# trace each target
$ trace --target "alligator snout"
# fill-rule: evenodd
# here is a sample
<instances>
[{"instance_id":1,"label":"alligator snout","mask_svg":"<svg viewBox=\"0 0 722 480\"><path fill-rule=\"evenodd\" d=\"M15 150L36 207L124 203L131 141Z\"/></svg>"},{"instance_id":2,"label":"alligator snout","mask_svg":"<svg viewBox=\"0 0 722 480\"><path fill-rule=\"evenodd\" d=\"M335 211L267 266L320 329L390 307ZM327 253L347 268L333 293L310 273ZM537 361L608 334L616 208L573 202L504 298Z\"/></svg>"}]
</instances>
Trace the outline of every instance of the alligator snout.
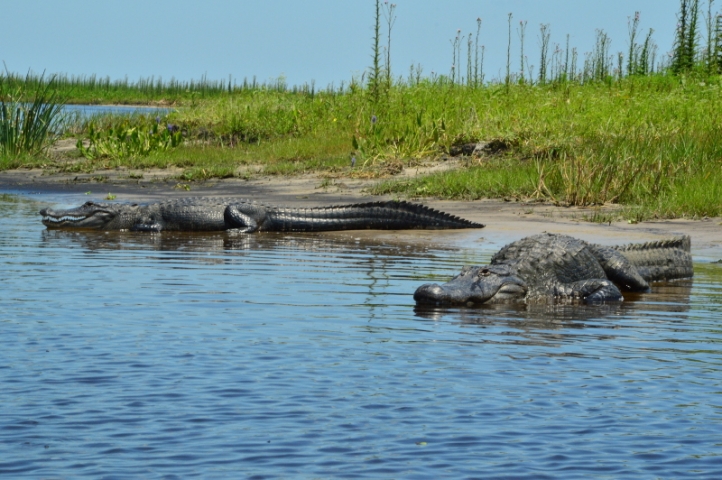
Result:
<instances>
[{"instance_id":1,"label":"alligator snout","mask_svg":"<svg viewBox=\"0 0 722 480\"><path fill-rule=\"evenodd\" d=\"M487 266L483 267L467 267L458 275L442 285L429 283L421 286L414 292L414 298L417 304L436 305L469 305L489 303L506 303L520 301L525 297L527 289L526 284L518 277L510 275L506 266Z\"/></svg>"},{"instance_id":2,"label":"alligator snout","mask_svg":"<svg viewBox=\"0 0 722 480\"><path fill-rule=\"evenodd\" d=\"M465 304L469 302L473 302L473 292L467 288L459 288L455 285L451 284L446 284L442 286L437 284L424 284L417 289L414 294L414 299L418 304L439 305Z\"/></svg>"},{"instance_id":3,"label":"alligator snout","mask_svg":"<svg viewBox=\"0 0 722 480\"><path fill-rule=\"evenodd\" d=\"M442 301L443 297L445 296L445 292L443 288L437 284L425 284L416 289L414 296L414 300L418 303L434 304Z\"/></svg>"}]
</instances>

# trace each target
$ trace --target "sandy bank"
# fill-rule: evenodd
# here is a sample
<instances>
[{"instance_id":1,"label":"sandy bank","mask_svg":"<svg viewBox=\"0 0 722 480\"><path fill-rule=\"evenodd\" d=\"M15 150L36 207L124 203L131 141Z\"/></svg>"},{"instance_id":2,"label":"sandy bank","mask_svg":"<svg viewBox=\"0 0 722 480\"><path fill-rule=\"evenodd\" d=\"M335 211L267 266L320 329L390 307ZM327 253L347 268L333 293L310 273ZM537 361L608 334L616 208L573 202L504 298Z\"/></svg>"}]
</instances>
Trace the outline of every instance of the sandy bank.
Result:
<instances>
[{"instance_id":1,"label":"sandy bank","mask_svg":"<svg viewBox=\"0 0 722 480\"><path fill-rule=\"evenodd\" d=\"M373 235L378 238L386 238L410 242L427 242L448 244L482 242L501 245L528 235L544 232L563 233L603 244L618 244L649 241L681 233L691 235L694 257L701 261L722 259L722 218L695 220L682 219L646 222L633 224L623 221L602 224L585 221L596 211L588 208L560 207L544 203L506 202L498 200L456 201L421 199L420 203L472 220L486 224L484 229L467 231L353 232L355 236ZM314 206L372 201L391 198L368 195L365 190L372 182L353 179L341 179L322 189L322 179L312 175L293 177L260 177L249 180L227 179L184 184L170 178L178 172L163 170L144 172L142 178L131 178L127 172L114 170L80 175L45 175L39 170L14 170L0 173L0 192L12 192L30 195L35 193L84 194L88 199L101 200L109 193L115 195L117 201L131 201L144 202L183 196L224 196L253 199L276 204L303 206Z\"/></svg>"}]
</instances>

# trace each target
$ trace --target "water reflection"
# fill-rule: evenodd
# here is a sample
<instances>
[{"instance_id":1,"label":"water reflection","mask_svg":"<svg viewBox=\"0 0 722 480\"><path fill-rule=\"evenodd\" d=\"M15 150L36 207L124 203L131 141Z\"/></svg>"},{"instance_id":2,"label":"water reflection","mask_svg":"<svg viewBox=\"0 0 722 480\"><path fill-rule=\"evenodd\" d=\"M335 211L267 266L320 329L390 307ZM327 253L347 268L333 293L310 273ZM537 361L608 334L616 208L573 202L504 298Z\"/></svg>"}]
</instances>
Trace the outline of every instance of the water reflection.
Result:
<instances>
[{"instance_id":1,"label":"water reflection","mask_svg":"<svg viewBox=\"0 0 722 480\"><path fill-rule=\"evenodd\" d=\"M680 281L655 283L649 293L625 295L625 301L593 305L575 304L528 305L522 304L480 305L465 307L418 305L414 307L414 316L436 322L450 322L464 328L478 328L481 335L487 332L489 336L475 336L471 342L491 343L506 343L553 347L558 347L562 344L596 341L617 340L618 332L629 319L642 320L646 318L657 318L660 314L681 323L687 322L693 285L692 278Z\"/></svg>"},{"instance_id":2,"label":"water reflection","mask_svg":"<svg viewBox=\"0 0 722 480\"><path fill-rule=\"evenodd\" d=\"M147 234L132 232L106 232L58 230L42 230L42 246L54 246L61 245L79 247L89 251L110 250L147 250L206 253L254 251L280 249L296 249L302 251L338 252L347 251L353 252L368 251L378 256L389 255L397 255L414 258L427 254L430 249L428 246L400 241L392 242L387 239L379 240L367 236L355 238L351 235L342 237L338 237L315 233L298 233L264 232L250 235L225 232L164 232L160 234ZM453 251L454 248L434 247L434 250Z\"/></svg>"}]
</instances>

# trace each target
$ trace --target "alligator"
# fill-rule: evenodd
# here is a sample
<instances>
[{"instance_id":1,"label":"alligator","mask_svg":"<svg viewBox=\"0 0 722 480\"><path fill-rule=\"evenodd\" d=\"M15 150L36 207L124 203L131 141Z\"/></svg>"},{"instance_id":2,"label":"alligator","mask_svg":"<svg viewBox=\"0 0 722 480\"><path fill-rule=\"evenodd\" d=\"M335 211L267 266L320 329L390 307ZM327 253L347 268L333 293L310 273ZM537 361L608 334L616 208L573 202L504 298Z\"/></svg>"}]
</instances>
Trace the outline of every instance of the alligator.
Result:
<instances>
[{"instance_id":1,"label":"alligator","mask_svg":"<svg viewBox=\"0 0 722 480\"><path fill-rule=\"evenodd\" d=\"M622 291L644 292L649 290L649 282L693 277L689 236L645 243L610 247L593 244L565 235L545 233L524 238L506 246L493 256L489 265L464 267L459 274L443 285L425 283L414 292L414 299L418 305L472 305L490 303L593 303L623 300Z\"/></svg>"},{"instance_id":2,"label":"alligator","mask_svg":"<svg viewBox=\"0 0 722 480\"><path fill-rule=\"evenodd\" d=\"M269 205L249 200L205 197L193 197L148 204L98 203L90 201L77 208L62 210L44 209L39 212L47 228L63 229L124 230L144 232L179 231L231 231L239 233L247 233L267 231L308 232L371 229L448 229L483 228L484 225L466 220L422 205L403 201L385 201L312 208L293 208Z\"/></svg>"}]
</instances>

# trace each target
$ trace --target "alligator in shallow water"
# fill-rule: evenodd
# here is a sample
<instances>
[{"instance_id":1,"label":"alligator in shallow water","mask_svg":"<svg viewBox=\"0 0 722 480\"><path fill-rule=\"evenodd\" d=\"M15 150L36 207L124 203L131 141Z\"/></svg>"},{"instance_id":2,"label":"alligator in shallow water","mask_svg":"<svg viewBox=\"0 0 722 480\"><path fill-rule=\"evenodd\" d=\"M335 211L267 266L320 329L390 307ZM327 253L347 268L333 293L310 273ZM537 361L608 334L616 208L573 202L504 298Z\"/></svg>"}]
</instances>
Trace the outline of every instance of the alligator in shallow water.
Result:
<instances>
[{"instance_id":1,"label":"alligator in shallow water","mask_svg":"<svg viewBox=\"0 0 722 480\"><path fill-rule=\"evenodd\" d=\"M470 305L488 303L549 303L558 302L589 303L623 300L622 291L649 291L649 282L693 277L689 236L684 236L672 239L624 246L609 247L588 243L570 236L554 234L541 234L524 238L506 246L493 256L489 265L464 267L459 275L443 285L425 284L418 288L413 296L418 304L443 305Z\"/></svg>"},{"instance_id":2,"label":"alligator in shallow water","mask_svg":"<svg viewBox=\"0 0 722 480\"><path fill-rule=\"evenodd\" d=\"M228 230L243 233L266 231L283 231L306 232L369 229L447 229L480 228L485 226L422 205L401 201L389 201L310 208L293 208L268 205L248 200L221 198L192 197L148 204L132 204L87 202L79 207L67 210L44 209L39 212L47 228L143 231L147 232L174 231L217 231Z\"/></svg>"}]
</instances>

